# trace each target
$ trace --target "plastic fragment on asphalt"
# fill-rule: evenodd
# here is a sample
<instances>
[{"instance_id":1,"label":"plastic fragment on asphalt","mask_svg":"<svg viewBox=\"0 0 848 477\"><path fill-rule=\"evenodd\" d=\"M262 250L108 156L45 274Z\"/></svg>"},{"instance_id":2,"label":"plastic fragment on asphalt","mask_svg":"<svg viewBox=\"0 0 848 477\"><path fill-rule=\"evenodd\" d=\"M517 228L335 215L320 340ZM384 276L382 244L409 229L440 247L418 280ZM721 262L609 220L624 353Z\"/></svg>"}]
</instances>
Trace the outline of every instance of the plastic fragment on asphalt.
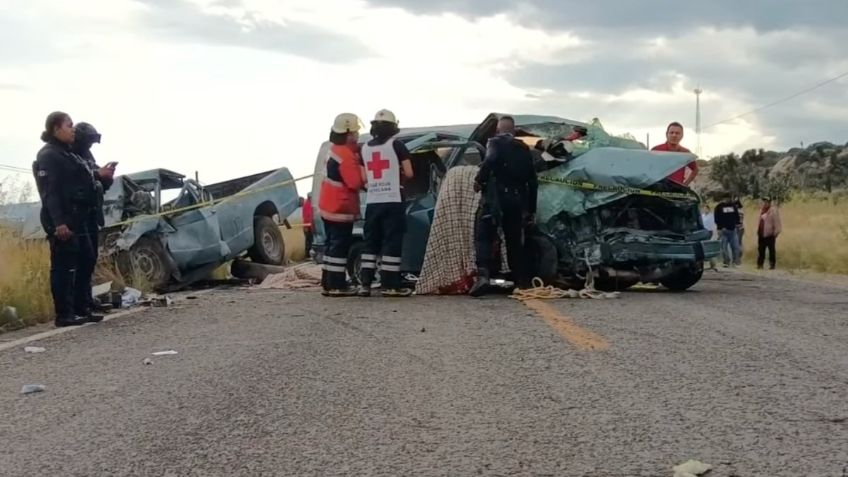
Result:
<instances>
[{"instance_id":1,"label":"plastic fragment on asphalt","mask_svg":"<svg viewBox=\"0 0 848 477\"><path fill-rule=\"evenodd\" d=\"M46 351L46 349L42 347L31 347L29 346L24 348L25 353L42 353Z\"/></svg>"},{"instance_id":2,"label":"plastic fragment on asphalt","mask_svg":"<svg viewBox=\"0 0 848 477\"><path fill-rule=\"evenodd\" d=\"M138 303L142 296L142 291L132 288L126 288L122 296L122 308L130 307Z\"/></svg>"},{"instance_id":3,"label":"plastic fragment on asphalt","mask_svg":"<svg viewBox=\"0 0 848 477\"><path fill-rule=\"evenodd\" d=\"M151 354L154 356L159 356L176 355L179 353L178 352L174 350L167 350L169 351L165 351L155 352Z\"/></svg>"},{"instance_id":4,"label":"plastic fragment on asphalt","mask_svg":"<svg viewBox=\"0 0 848 477\"><path fill-rule=\"evenodd\" d=\"M46 386L38 384L29 384L23 386L20 393L24 395L42 392L46 391Z\"/></svg>"},{"instance_id":5,"label":"plastic fragment on asphalt","mask_svg":"<svg viewBox=\"0 0 848 477\"><path fill-rule=\"evenodd\" d=\"M690 460L673 468L675 473L673 477L698 477L712 470L712 466L695 460Z\"/></svg>"}]
</instances>

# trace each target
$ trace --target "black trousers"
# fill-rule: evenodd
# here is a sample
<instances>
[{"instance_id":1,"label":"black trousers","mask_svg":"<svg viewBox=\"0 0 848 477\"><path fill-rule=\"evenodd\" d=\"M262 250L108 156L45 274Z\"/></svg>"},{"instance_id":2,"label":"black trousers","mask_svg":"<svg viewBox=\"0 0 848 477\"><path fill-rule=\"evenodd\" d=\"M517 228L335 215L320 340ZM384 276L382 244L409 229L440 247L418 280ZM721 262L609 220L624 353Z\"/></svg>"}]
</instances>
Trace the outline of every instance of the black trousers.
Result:
<instances>
[{"instance_id":1,"label":"black trousers","mask_svg":"<svg viewBox=\"0 0 848 477\"><path fill-rule=\"evenodd\" d=\"M304 228L305 247L306 259L308 260L310 257L310 252L312 248L313 240L313 234L312 230L308 228Z\"/></svg>"},{"instance_id":2,"label":"black trousers","mask_svg":"<svg viewBox=\"0 0 848 477\"><path fill-rule=\"evenodd\" d=\"M765 256L766 252L768 250L770 267L772 268L776 268L776 237L768 237L758 236L758 254L757 263L758 267L762 268L765 262Z\"/></svg>"},{"instance_id":3,"label":"black trousers","mask_svg":"<svg viewBox=\"0 0 848 477\"><path fill-rule=\"evenodd\" d=\"M507 251L507 260L517 285L522 288L528 286L530 281L526 272L526 260L524 246L524 208L520 197L505 197L500 197L501 220ZM493 247L498 235L498 226L490 219L482 218L477 222L476 239L476 257L478 272L482 269L488 272L493 254Z\"/></svg>"},{"instance_id":4,"label":"black trousers","mask_svg":"<svg viewBox=\"0 0 848 477\"><path fill-rule=\"evenodd\" d=\"M326 244L323 262L323 274L322 284L325 290L335 290L347 288L346 272L347 268L348 256L352 242L353 234L353 223L327 221L325 218L324 225L326 236Z\"/></svg>"},{"instance_id":5,"label":"black trousers","mask_svg":"<svg viewBox=\"0 0 848 477\"><path fill-rule=\"evenodd\" d=\"M99 234L100 226L97 214L93 214L88 224L87 229L89 236L92 250L90 267L85 269L84 272L88 274L87 278L88 283L92 283L94 271L96 270L97 263L99 256ZM89 295L89 308L94 308L94 299Z\"/></svg>"},{"instance_id":6,"label":"black trousers","mask_svg":"<svg viewBox=\"0 0 848 477\"><path fill-rule=\"evenodd\" d=\"M55 311L57 318L67 318L75 315L86 315L90 308L92 302L91 293L91 281L96 261L96 254L92 246L91 234L88 229L86 220L79 220L76 226L70 226L73 234L70 239L63 241L52 235L48 237L51 254L51 264L50 279Z\"/></svg>"},{"instance_id":7,"label":"black trousers","mask_svg":"<svg viewBox=\"0 0 848 477\"><path fill-rule=\"evenodd\" d=\"M366 217L364 229L364 251L361 258L362 266L362 287L370 287L375 274L377 261L379 255L382 288L389 290L401 288L401 276L402 248L406 222L405 207L403 203L379 203L377 204L368 204L366 208Z\"/></svg>"}]
</instances>

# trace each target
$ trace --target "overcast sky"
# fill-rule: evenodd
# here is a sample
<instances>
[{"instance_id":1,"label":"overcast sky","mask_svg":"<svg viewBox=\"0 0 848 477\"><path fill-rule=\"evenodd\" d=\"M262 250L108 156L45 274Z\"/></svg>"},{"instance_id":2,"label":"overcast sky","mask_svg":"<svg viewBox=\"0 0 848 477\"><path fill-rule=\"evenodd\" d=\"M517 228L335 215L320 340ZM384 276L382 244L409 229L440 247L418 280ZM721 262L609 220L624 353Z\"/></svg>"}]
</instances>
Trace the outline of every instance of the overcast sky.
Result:
<instances>
[{"instance_id":1,"label":"overcast sky","mask_svg":"<svg viewBox=\"0 0 848 477\"><path fill-rule=\"evenodd\" d=\"M0 164L29 168L41 143L38 138L47 114L56 109L69 112L74 120L91 122L103 133L103 143L93 151L100 162L119 161L120 173L163 166L189 175L197 171L206 183L287 165L296 177L311 173L318 149L337 113L351 110L367 121L380 107L394 110L403 126L479 123L489 111L552 114L585 121L597 116L611 133L631 133L642 141L649 132L653 145L662 139L666 123L677 119L688 128L683 144L695 149L693 88L702 86L703 124L713 124L848 71L848 1L838 0L629 1L381 0L2 0L0 10ZM822 140L848 142L848 77L783 104L707 130L702 137L704 157L755 147L781 149Z\"/></svg>"}]
</instances>

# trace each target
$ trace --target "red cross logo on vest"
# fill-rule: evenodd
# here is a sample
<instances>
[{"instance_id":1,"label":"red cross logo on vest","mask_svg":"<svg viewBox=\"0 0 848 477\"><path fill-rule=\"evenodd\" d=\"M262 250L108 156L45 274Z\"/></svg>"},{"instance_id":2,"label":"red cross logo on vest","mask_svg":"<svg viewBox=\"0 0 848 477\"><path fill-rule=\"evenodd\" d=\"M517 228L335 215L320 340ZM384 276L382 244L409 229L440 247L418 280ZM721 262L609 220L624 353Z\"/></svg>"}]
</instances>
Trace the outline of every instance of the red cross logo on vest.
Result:
<instances>
[{"instance_id":1,"label":"red cross logo on vest","mask_svg":"<svg viewBox=\"0 0 848 477\"><path fill-rule=\"evenodd\" d=\"M387 160L383 160L380 151L374 151L371 156L371 161L368 162L367 166L368 170L373 173L375 179L381 179L384 171L390 167L390 162Z\"/></svg>"}]
</instances>

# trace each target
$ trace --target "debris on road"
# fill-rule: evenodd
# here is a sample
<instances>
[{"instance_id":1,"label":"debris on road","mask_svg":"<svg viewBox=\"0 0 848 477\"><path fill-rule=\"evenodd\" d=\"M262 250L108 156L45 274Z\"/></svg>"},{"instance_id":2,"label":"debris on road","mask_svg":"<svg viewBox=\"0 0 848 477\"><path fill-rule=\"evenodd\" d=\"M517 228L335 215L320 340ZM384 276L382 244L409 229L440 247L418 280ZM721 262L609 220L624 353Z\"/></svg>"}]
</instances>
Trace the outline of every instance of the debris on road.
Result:
<instances>
[{"instance_id":1,"label":"debris on road","mask_svg":"<svg viewBox=\"0 0 848 477\"><path fill-rule=\"evenodd\" d=\"M155 307L170 307L173 303L173 299L166 295L164 296L156 296L152 297L148 300L141 304L143 304Z\"/></svg>"},{"instance_id":2,"label":"debris on road","mask_svg":"<svg viewBox=\"0 0 848 477\"><path fill-rule=\"evenodd\" d=\"M20 321L15 307L7 306L3 306L0 310L0 325L9 324L16 324Z\"/></svg>"},{"instance_id":3,"label":"debris on road","mask_svg":"<svg viewBox=\"0 0 848 477\"><path fill-rule=\"evenodd\" d=\"M106 297L110 294L113 286L113 282L109 281L99 285L92 287L92 298L98 299Z\"/></svg>"},{"instance_id":4,"label":"debris on road","mask_svg":"<svg viewBox=\"0 0 848 477\"><path fill-rule=\"evenodd\" d=\"M151 354L154 356L159 356L176 355L179 353L178 352L174 350L167 350L169 351L165 351L155 352Z\"/></svg>"},{"instance_id":5,"label":"debris on road","mask_svg":"<svg viewBox=\"0 0 848 477\"><path fill-rule=\"evenodd\" d=\"M675 472L674 477L697 477L703 475L712 470L712 466L695 460L690 460L673 468L674 472Z\"/></svg>"},{"instance_id":6,"label":"debris on road","mask_svg":"<svg viewBox=\"0 0 848 477\"><path fill-rule=\"evenodd\" d=\"M146 365L152 365L153 363L152 359L148 358L146 358L143 360L143 364Z\"/></svg>"},{"instance_id":7,"label":"debris on road","mask_svg":"<svg viewBox=\"0 0 848 477\"><path fill-rule=\"evenodd\" d=\"M127 308L132 306L136 304L141 300L142 296L142 291L132 288L126 288L122 296L122 307Z\"/></svg>"},{"instance_id":8,"label":"debris on road","mask_svg":"<svg viewBox=\"0 0 848 477\"><path fill-rule=\"evenodd\" d=\"M313 263L307 263L287 268L281 273L268 276L258 287L262 289L306 290L319 290L321 287L321 266Z\"/></svg>"},{"instance_id":9,"label":"debris on road","mask_svg":"<svg viewBox=\"0 0 848 477\"><path fill-rule=\"evenodd\" d=\"M46 351L46 349L42 347L31 347L29 346L24 348L25 353L34 353L32 354L38 353L42 353Z\"/></svg>"},{"instance_id":10,"label":"debris on road","mask_svg":"<svg viewBox=\"0 0 848 477\"><path fill-rule=\"evenodd\" d=\"M32 394L46 391L46 386L38 384L29 384L23 386L20 393L24 395Z\"/></svg>"}]
</instances>

